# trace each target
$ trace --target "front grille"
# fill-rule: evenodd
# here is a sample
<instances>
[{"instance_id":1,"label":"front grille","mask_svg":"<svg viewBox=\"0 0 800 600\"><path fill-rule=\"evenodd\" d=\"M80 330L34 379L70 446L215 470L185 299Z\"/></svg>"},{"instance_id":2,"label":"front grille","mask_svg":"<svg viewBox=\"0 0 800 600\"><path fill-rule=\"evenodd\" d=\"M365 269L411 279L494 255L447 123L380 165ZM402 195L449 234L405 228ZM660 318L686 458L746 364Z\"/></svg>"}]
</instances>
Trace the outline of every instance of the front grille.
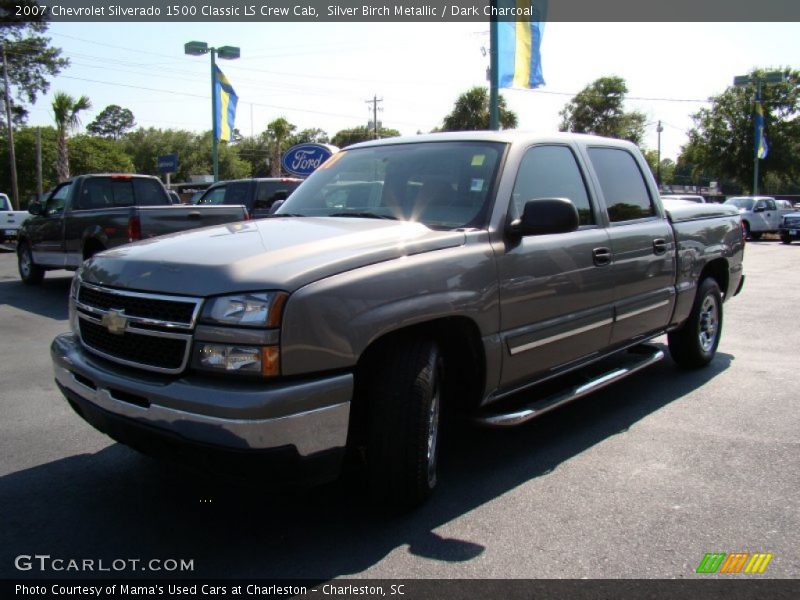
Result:
<instances>
[{"instance_id":1,"label":"front grille","mask_svg":"<svg viewBox=\"0 0 800 600\"><path fill-rule=\"evenodd\" d=\"M784 221L784 225L787 227L791 227L793 228L800 227L800 217L792 217L790 218L785 218Z\"/></svg>"},{"instance_id":2,"label":"front grille","mask_svg":"<svg viewBox=\"0 0 800 600\"><path fill-rule=\"evenodd\" d=\"M120 311L124 310L126 316L143 318L167 322L184 324L188 326L192 325L195 309L197 305L193 302L164 300L137 295L129 295L104 291L82 285L80 289L78 300L81 304L105 311L112 309Z\"/></svg>"},{"instance_id":3,"label":"front grille","mask_svg":"<svg viewBox=\"0 0 800 600\"><path fill-rule=\"evenodd\" d=\"M129 331L122 335L111 334L105 327L82 318L80 322L80 333L82 341L86 346L111 358L117 358L129 362L158 369L173 370L181 369L184 365L187 349L188 340L136 334Z\"/></svg>"}]
</instances>

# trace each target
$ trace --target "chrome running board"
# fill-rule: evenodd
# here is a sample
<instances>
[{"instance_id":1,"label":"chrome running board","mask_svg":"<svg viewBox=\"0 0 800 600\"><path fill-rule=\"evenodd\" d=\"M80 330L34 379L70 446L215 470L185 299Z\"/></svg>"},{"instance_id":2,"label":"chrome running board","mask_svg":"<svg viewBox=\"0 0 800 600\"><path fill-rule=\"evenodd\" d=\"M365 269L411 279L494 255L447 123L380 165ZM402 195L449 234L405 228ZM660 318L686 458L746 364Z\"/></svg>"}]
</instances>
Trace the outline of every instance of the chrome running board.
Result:
<instances>
[{"instance_id":1,"label":"chrome running board","mask_svg":"<svg viewBox=\"0 0 800 600\"><path fill-rule=\"evenodd\" d=\"M645 368L663 359L664 355L663 351L653 346L647 345L641 345L630 349L622 356L626 359L626 363L596 376L587 382L572 386L566 390L537 400L521 408L516 408L510 412L479 414L473 417L473 421L481 425L492 427L510 427L524 423L553 409L605 387Z\"/></svg>"}]
</instances>

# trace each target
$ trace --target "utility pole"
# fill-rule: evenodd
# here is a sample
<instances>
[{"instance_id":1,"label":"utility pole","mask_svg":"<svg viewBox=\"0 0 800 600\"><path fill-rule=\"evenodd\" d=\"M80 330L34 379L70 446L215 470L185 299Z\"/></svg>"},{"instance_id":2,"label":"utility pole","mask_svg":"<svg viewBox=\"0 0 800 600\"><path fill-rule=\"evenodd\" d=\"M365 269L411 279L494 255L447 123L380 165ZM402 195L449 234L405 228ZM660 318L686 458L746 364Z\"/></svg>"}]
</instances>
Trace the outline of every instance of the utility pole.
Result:
<instances>
[{"instance_id":1,"label":"utility pole","mask_svg":"<svg viewBox=\"0 0 800 600\"><path fill-rule=\"evenodd\" d=\"M41 143L41 132L39 127L36 128L36 175L37 193L36 200L41 202L43 191L42 168Z\"/></svg>"},{"instance_id":2,"label":"utility pole","mask_svg":"<svg viewBox=\"0 0 800 600\"><path fill-rule=\"evenodd\" d=\"M661 134L663 131L663 127L660 119L657 126L657 169L656 178L659 189L661 185Z\"/></svg>"},{"instance_id":3,"label":"utility pole","mask_svg":"<svg viewBox=\"0 0 800 600\"><path fill-rule=\"evenodd\" d=\"M4 86L5 108L8 133L9 155L11 180L12 194L12 206L14 210L19 210L19 199L15 153L15 149L11 116L10 91L6 54L4 45L0 45L0 53L2 54Z\"/></svg>"},{"instance_id":4,"label":"utility pole","mask_svg":"<svg viewBox=\"0 0 800 600\"><path fill-rule=\"evenodd\" d=\"M383 102L383 98L378 99L376 94L375 96L374 94L373 99L365 101L368 104L372 104L373 108L373 131L374 139L379 139L379 130L377 116L377 110L378 112L377 104Z\"/></svg>"},{"instance_id":5,"label":"utility pole","mask_svg":"<svg viewBox=\"0 0 800 600\"><path fill-rule=\"evenodd\" d=\"M499 26L495 11L493 10L490 19L490 103L489 108L490 118L489 129L496 131L500 129L499 110ZM496 9L498 5L497 0L491 0L491 5L493 9Z\"/></svg>"}]
</instances>

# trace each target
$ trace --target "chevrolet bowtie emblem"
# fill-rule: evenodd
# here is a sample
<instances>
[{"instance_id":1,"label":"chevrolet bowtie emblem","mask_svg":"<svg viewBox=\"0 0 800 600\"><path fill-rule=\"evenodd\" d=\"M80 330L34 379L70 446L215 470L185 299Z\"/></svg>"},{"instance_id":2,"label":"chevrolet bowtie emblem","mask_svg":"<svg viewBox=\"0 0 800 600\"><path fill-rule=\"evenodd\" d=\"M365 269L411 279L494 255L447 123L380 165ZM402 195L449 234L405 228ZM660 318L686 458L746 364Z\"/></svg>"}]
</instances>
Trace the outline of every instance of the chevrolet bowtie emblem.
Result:
<instances>
[{"instance_id":1,"label":"chevrolet bowtie emblem","mask_svg":"<svg viewBox=\"0 0 800 600\"><path fill-rule=\"evenodd\" d=\"M101 323L111 334L120 335L124 334L128 321L123 311L110 310L101 318Z\"/></svg>"}]
</instances>

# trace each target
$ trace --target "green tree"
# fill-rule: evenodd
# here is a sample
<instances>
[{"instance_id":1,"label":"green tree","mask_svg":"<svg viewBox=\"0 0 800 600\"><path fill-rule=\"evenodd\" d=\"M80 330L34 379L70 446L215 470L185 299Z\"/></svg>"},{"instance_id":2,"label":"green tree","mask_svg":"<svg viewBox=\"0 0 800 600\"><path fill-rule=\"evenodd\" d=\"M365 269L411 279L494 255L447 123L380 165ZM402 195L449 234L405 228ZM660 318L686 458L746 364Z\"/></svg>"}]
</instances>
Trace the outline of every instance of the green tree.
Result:
<instances>
[{"instance_id":1,"label":"green tree","mask_svg":"<svg viewBox=\"0 0 800 600\"><path fill-rule=\"evenodd\" d=\"M672 183L675 169L675 162L668 158L662 158L660 162L660 184L668 184ZM658 151L649 149L643 152L645 158L652 173L654 178L658 179Z\"/></svg>"},{"instance_id":2,"label":"green tree","mask_svg":"<svg viewBox=\"0 0 800 600\"><path fill-rule=\"evenodd\" d=\"M473 87L458 98L451 113L444 118L441 131L489 130L490 121L489 90L485 87ZM505 99L500 95L498 104L500 125L502 129L509 129L517 126L518 120L516 113L507 109Z\"/></svg>"},{"instance_id":3,"label":"green tree","mask_svg":"<svg viewBox=\"0 0 800 600\"><path fill-rule=\"evenodd\" d=\"M314 143L325 144L329 143L329 138L327 134L324 130L317 128L311 128L302 130L290 138L288 145L291 146L303 143Z\"/></svg>"},{"instance_id":4,"label":"green tree","mask_svg":"<svg viewBox=\"0 0 800 600\"><path fill-rule=\"evenodd\" d=\"M562 131L591 134L628 140L640 145L645 130L646 115L637 111L624 112L623 105L628 89L624 79L615 75L598 79L579 92L560 112L562 119L559 129Z\"/></svg>"},{"instance_id":5,"label":"green tree","mask_svg":"<svg viewBox=\"0 0 800 600\"><path fill-rule=\"evenodd\" d=\"M283 117L279 117L268 124L266 134L270 144L270 175L278 178L281 174L281 159L284 150L288 148L288 141L295 130L296 126Z\"/></svg>"},{"instance_id":6,"label":"green tree","mask_svg":"<svg viewBox=\"0 0 800 600\"><path fill-rule=\"evenodd\" d=\"M71 157L70 166L72 173L76 175L91 173L108 173L118 172L129 173L134 172L133 160L124 151L122 144L115 140L86 135L77 135L68 140L69 153Z\"/></svg>"},{"instance_id":7,"label":"green tree","mask_svg":"<svg viewBox=\"0 0 800 600\"><path fill-rule=\"evenodd\" d=\"M366 126L360 126L358 127L342 130L336 133L332 138L331 143L339 148L343 148L353 144L374 139L374 131ZM393 129L381 128L378 129L378 134L381 139L392 137L396 137L400 135L400 131Z\"/></svg>"},{"instance_id":8,"label":"green tree","mask_svg":"<svg viewBox=\"0 0 800 600\"><path fill-rule=\"evenodd\" d=\"M133 113L129 109L121 107L117 105L109 105L96 117L94 121L87 126L87 132L93 135L108 138L118 139L127 131L131 129L136 125Z\"/></svg>"},{"instance_id":9,"label":"green tree","mask_svg":"<svg viewBox=\"0 0 800 600\"><path fill-rule=\"evenodd\" d=\"M52 106L58 136L57 145L57 163L56 167L59 183L70 177L69 160L67 141L68 134L80 125L79 112L91 108L91 103L88 97L83 95L77 100L65 93L59 92L54 95Z\"/></svg>"},{"instance_id":10,"label":"green tree","mask_svg":"<svg viewBox=\"0 0 800 600\"><path fill-rule=\"evenodd\" d=\"M29 199L36 194L36 173L35 169L36 161L35 140L37 127L22 127L14 131L15 149L17 162L20 203L22 207L26 206ZM48 191L58 182L55 169L57 154L57 133L55 127L40 127L41 145L43 190ZM4 127L0 132L0 166L9 164L7 136ZM0 190L10 190L10 170L6 168L0 168Z\"/></svg>"},{"instance_id":11,"label":"green tree","mask_svg":"<svg viewBox=\"0 0 800 600\"><path fill-rule=\"evenodd\" d=\"M270 140L265 132L257 136L247 137L242 138L235 146L238 157L250 165L250 171L253 177L265 177L269 175Z\"/></svg>"},{"instance_id":12,"label":"green tree","mask_svg":"<svg viewBox=\"0 0 800 600\"><path fill-rule=\"evenodd\" d=\"M754 86L729 87L722 93L709 99L712 106L702 109L693 115L694 127L689 133L689 140L684 152L698 168L717 180L733 180L741 188L752 191L754 152ZM800 177L800 163L796 160L800 153L800 94L798 87L800 71L787 69L783 70L788 79L784 83L762 85L762 104L764 115L764 128L769 147L768 156L759 163L760 180L774 174L777 178L769 181L791 181ZM763 76L765 71L757 68L750 76Z\"/></svg>"},{"instance_id":13,"label":"green tree","mask_svg":"<svg viewBox=\"0 0 800 600\"><path fill-rule=\"evenodd\" d=\"M13 118L17 124L22 124L26 121L28 112L25 106L34 104L40 95L48 92L49 80L69 65L69 60L61 57L61 50L52 46L49 38L45 36L49 24L42 20L30 20L20 21L16 16L16 6L33 6L39 4L30 0L15 1L1 0L0 11L3 15L3 22L0 26L0 44L5 52L8 68L9 81L12 95L12 106Z\"/></svg>"}]
</instances>

